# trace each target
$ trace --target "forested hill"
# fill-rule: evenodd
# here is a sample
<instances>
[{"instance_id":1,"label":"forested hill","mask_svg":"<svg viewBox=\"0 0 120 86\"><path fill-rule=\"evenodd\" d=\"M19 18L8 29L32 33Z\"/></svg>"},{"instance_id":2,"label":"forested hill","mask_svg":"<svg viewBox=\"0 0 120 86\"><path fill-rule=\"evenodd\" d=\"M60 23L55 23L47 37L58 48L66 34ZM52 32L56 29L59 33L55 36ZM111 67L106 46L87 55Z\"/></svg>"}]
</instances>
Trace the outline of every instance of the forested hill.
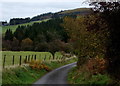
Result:
<instances>
[{"instance_id":1,"label":"forested hill","mask_svg":"<svg viewBox=\"0 0 120 86\"><path fill-rule=\"evenodd\" d=\"M54 18L58 18L66 16L72 16L81 15L85 15L91 13L91 9L89 8L76 8L78 9L68 10L62 11L54 13L48 12L50 13L47 13L35 16L31 18L27 17L29 18L14 18L9 20L11 21L7 24L6 24L7 22L2 25L13 25L14 25L27 23L35 21L38 21L46 19Z\"/></svg>"}]
</instances>

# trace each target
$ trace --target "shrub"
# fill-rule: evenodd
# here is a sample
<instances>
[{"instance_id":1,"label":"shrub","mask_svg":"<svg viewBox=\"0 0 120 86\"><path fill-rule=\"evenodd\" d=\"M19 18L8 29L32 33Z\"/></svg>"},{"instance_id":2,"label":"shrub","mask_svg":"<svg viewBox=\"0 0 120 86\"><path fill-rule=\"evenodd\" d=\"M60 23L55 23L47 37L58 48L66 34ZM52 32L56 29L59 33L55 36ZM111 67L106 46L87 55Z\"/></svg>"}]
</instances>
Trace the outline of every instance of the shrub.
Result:
<instances>
[{"instance_id":1,"label":"shrub","mask_svg":"<svg viewBox=\"0 0 120 86\"><path fill-rule=\"evenodd\" d=\"M33 69L41 69L39 70L44 69L47 71L51 71L51 68L50 68L46 65L41 62L43 61L37 60L31 60L33 61L29 62L29 66Z\"/></svg>"},{"instance_id":2,"label":"shrub","mask_svg":"<svg viewBox=\"0 0 120 86\"><path fill-rule=\"evenodd\" d=\"M33 41L29 38L25 38L27 39L22 40L21 45L21 49L24 50L32 50Z\"/></svg>"},{"instance_id":3,"label":"shrub","mask_svg":"<svg viewBox=\"0 0 120 86\"><path fill-rule=\"evenodd\" d=\"M106 65L107 63L105 59L96 57L97 58L92 58L88 60L87 64L87 68L89 72L90 71L92 74L96 74L101 73L101 74L105 73L106 67Z\"/></svg>"}]
</instances>

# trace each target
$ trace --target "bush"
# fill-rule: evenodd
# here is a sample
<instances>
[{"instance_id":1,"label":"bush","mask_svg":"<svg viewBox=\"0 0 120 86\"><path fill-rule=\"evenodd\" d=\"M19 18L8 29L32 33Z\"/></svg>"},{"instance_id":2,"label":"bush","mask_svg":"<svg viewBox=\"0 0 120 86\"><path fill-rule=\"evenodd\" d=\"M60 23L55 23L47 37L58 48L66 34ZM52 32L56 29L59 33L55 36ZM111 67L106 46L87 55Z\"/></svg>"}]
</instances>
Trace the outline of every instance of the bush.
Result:
<instances>
[{"instance_id":1,"label":"bush","mask_svg":"<svg viewBox=\"0 0 120 86\"><path fill-rule=\"evenodd\" d=\"M39 60L31 60L33 61L29 62L29 66L33 69L41 69L39 70L44 69L47 71L51 71L51 68L50 68L44 64Z\"/></svg>"},{"instance_id":2,"label":"bush","mask_svg":"<svg viewBox=\"0 0 120 86\"><path fill-rule=\"evenodd\" d=\"M70 84L76 84L83 85L84 84L90 86L95 86L100 85L101 86L106 85L104 86L111 84L111 80L109 76L106 74L94 74L96 75L91 74L87 69L86 71L86 65L82 66L79 70L77 68L73 68L71 71L72 72L69 72L68 76L68 80Z\"/></svg>"},{"instance_id":3,"label":"bush","mask_svg":"<svg viewBox=\"0 0 120 86\"><path fill-rule=\"evenodd\" d=\"M41 43L35 43L35 47L34 50L37 51L43 51L41 52L45 51L49 51L49 44L47 42L43 42Z\"/></svg>"},{"instance_id":4,"label":"bush","mask_svg":"<svg viewBox=\"0 0 120 86\"><path fill-rule=\"evenodd\" d=\"M25 38L27 39L22 40L21 45L21 50L23 50L27 51L32 50L33 41L29 38Z\"/></svg>"},{"instance_id":5,"label":"bush","mask_svg":"<svg viewBox=\"0 0 120 86\"><path fill-rule=\"evenodd\" d=\"M93 74L98 74L99 73L104 74L106 69L106 65L107 63L105 59L96 57L97 58L92 58L88 60L87 65L87 67L88 71L92 73Z\"/></svg>"}]
</instances>

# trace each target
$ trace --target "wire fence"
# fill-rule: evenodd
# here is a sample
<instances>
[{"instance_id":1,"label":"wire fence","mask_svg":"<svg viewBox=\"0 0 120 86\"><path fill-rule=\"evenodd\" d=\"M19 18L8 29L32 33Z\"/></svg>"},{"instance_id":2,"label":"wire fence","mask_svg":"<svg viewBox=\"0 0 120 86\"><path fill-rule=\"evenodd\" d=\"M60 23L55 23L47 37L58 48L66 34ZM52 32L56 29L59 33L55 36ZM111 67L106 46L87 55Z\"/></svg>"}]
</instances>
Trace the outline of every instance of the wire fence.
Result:
<instances>
[{"instance_id":1,"label":"wire fence","mask_svg":"<svg viewBox=\"0 0 120 86\"><path fill-rule=\"evenodd\" d=\"M27 63L32 61L35 60L42 60L40 61L45 62L50 61L48 62L54 61L58 61L63 60L63 57L61 56L55 56L53 59L53 56L45 54L44 58L43 56L42 58L41 53L39 56L35 54L36 55L28 55L24 56L20 55L19 56L13 55L10 56L6 55L3 56L3 68L7 67L5 66L10 66L19 65L19 66L23 64L27 64ZM11 56L13 58L10 58ZM6 60L10 59L9 60L9 61ZM8 56L9 58L7 58Z\"/></svg>"}]
</instances>

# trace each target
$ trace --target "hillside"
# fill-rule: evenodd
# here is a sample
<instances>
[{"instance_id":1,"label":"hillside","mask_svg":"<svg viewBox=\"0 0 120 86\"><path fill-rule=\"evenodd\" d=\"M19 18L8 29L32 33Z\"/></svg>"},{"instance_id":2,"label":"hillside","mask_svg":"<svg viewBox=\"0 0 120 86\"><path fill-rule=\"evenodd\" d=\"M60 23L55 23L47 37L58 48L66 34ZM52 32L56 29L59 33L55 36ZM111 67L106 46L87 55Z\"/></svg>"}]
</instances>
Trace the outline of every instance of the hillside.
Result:
<instances>
[{"instance_id":1,"label":"hillside","mask_svg":"<svg viewBox=\"0 0 120 86\"><path fill-rule=\"evenodd\" d=\"M59 13L60 14L67 14L70 13L68 14L73 13L79 12L81 14L82 13L86 13L86 14L92 11L91 10L90 8L78 8L76 9L70 10L66 10Z\"/></svg>"},{"instance_id":2,"label":"hillside","mask_svg":"<svg viewBox=\"0 0 120 86\"><path fill-rule=\"evenodd\" d=\"M19 25L21 26L32 25L34 23L39 22L40 23L42 21L46 21L52 18L58 18L66 16L71 16L84 15L88 14L92 12L90 8L76 8L78 9L68 10L62 11L54 13L48 13L35 16L33 18L32 17L28 23L18 24L17 23L22 23L22 21L20 22L17 21L20 19L21 21L21 18L19 18L14 19L15 18L11 19L11 20L9 23L10 24L6 26L2 26L2 33L4 34L5 33L7 29L11 29L13 33ZM14 20L14 23L16 20L16 23L13 24L13 22L11 22L12 21Z\"/></svg>"},{"instance_id":3,"label":"hillside","mask_svg":"<svg viewBox=\"0 0 120 86\"><path fill-rule=\"evenodd\" d=\"M67 10L54 13L51 13L51 12L39 15L36 16L30 19L30 21L36 21L50 18L58 18L66 16L72 16L70 15L75 16L80 15L84 15L88 14L92 12L90 8L76 8L78 9Z\"/></svg>"},{"instance_id":4,"label":"hillside","mask_svg":"<svg viewBox=\"0 0 120 86\"><path fill-rule=\"evenodd\" d=\"M2 26L2 35L3 33L3 36L7 29L13 30L11 31L14 32L18 26L24 26L31 25L35 23L39 23L50 20L48 19L44 19L46 20L36 21L35 21L27 23L15 25Z\"/></svg>"}]
</instances>

